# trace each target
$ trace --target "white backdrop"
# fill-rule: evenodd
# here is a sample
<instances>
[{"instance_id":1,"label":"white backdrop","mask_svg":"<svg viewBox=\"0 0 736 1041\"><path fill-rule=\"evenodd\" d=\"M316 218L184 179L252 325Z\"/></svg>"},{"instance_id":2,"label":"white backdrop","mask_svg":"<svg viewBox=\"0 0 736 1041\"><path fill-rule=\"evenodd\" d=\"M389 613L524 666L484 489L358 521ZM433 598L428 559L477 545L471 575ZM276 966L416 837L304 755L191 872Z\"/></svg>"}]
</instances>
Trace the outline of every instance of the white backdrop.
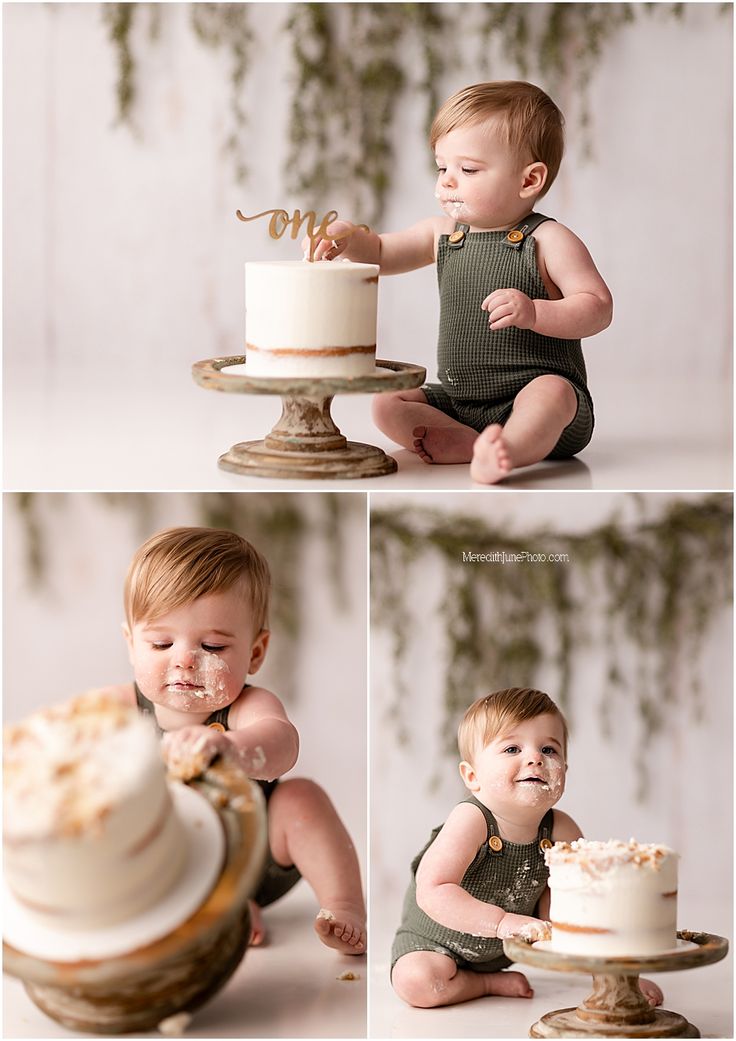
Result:
<instances>
[{"instance_id":1,"label":"white backdrop","mask_svg":"<svg viewBox=\"0 0 736 1041\"><path fill-rule=\"evenodd\" d=\"M169 525L201 523L187 494L151 496L152 517L147 535L137 530L133 516L124 510L112 509L95 497L77 493L56 504L53 496L45 496L42 512L47 533L48 568L45 584L38 592L29 584L25 564L25 534L17 512L6 495L4 515L4 718L11 722L37 708L93 687L131 681L131 671L121 629L123 618L123 581L132 554L148 535ZM299 579L302 634L293 675L276 685L273 664L285 637L275 629L266 662L258 674L258 682L278 692L301 736L301 751L293 775L311 777L325 787L349 829L365 870L366 838L366 543L365 496L353 496L343 511L344 565L348 602L343 607L337 604L329 578L331 546L313 532L308 537L305 568ZM321 516L310 496L293 495L293 505L314 521Z\"/></svg>"},{"instance_id":2,"label":"white backdrop","mask_svg":"<svg viewBox=\"0 0 736 1041\"><path fill-rule=\"evenodd\" d=\"M204 392L193 384L188 370L195 359L240 352L243 338L243 260L299 258L292 240L270 241L265 227L238 223L233 211L302 206L282 185L292 68L281 30L291 5L254 3L249 10L258 41L246 86L248 186L237 187L221 147L228 121L229 75L225 58L196 44L184 5L163 5L161 40L153 46L138 29L139 96L135 114L139 134L115 126L115 62L97 4L23 3L4 7L4 312L6 486L195 488L200 455L217 486L237 486L215 470L208 436L221 450L246 436L262 436L279 414L272 400L235 401ZM585 347L601 435L626 436L666 443L686 432L690 440L730 445L731 388L732 66L731 17L714 4L686 4L682 23L657 12L641 16L606 43L591 83L594 161L583 161L574 118L570 118L568 154L557 182L541 207L572 227L586 241L616 299L615 322ZM435 272L426 269L380 284L379 355L433 365L437 311ZM410 94L397 114L395 180L383 229L395 229L434 212L433 181L423 134L423 100ZM370 432L368 397L336 399L334 415ZM441 89L445 96L479 73L461 57ZM167 447L167 465L154 464L149 449ZM493 76L518 75L499 57ZM699 487L696 473L682 473L682 487ZM415 56L407 52L409 79L418 75ZM324 199L325 210L340 200Z\"/></svg>"},{"instance_id":3,"label":"white backdrop","mask_svg":"<svg viewBox=\"0 0 736 1041\"><path fill-rule=\"evenodd\" d=\"M678 928L693 928L731 935L733 875L733 709L733 610L725 607L716 616L698 665L703 691L704 719L696 724L688 696L669 710L664 732L648 742L645 753L651 779L646 801L637 802L634 764L639 740L639 722L632 698L618 697L613 712L613 734L609 740L601 737L599 701L605 673L605 651L594 639L579 658L570 697L571 735L566 791L558 807L572 815L588 839L618 838L669 844L681 854ZM443 617L436 611L443 598L440 567L434 571L425 556L411 574L412 632L405 674L409 680L409 701L404 712L412 736L409 745L399 747L386 714L392 698L395 673L390 634L371 621L371 859L373 906L388 934L397 927L411 860L433 829L466 794L454 761L438 758L444 664ZM432 494L372 495L371 510L410 509L415 523L425 508L484 518L519 535L546 526L562 532L583 532L605 521L622 508L624 521L640 517L636 503L619 495L575 493L516 493L489 501L485 495L456 495L451 499ZM672 495L647 495L647 516L655 517ZM558 679L556 672L538 678L538 685L554 697ZM495 688L491 677L487 689L468 691L467 703ZM434 791L429 781L436 772L442 780ZM469 550L489 551L495 547L468 546ZM545 551L549 547L530 545L529 551ZM620 661L625 676L631 661Z\"/></svg>"}]
</instances>

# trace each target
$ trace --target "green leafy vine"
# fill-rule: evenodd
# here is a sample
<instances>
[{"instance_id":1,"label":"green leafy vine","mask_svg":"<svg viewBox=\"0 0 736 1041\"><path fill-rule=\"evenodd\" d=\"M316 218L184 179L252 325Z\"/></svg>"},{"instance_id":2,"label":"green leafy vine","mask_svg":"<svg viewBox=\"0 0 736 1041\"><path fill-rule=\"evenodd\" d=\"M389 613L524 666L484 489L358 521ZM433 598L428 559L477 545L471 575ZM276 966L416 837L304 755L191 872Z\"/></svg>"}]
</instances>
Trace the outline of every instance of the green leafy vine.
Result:
<instances>
[{"instance_id":1,"label":"green leafy vine","mask_svg":"<svg viewBox=\"0 0 736 1041\"><path fill-rule=\"evenodd\" d=\"M307 509L299 496L274 493L251 495L211 492L190 495L197 516L193 523L236 531L254 543L267 559L272 573L271 625L278 642L278 672L292 683L303 622L301 579L311 538L318 537L329 547L329 578L337 608L344 611L350 604L346 575L345 525L349 518L364 511L363 498L322 493L308 498L315 504ZM7 497L22 520L27 582L32 590L44 589L49 581L53 546L63 522L59 520L59 512L70 506L75 497L65 494L16 493ZM161 497L145 493L95 493L93 497L116 511L126 511L131 517L141 542L150 535L160 520L158 513Z\"/></svg>"},{"instance_id":2,"label":"green leafy vine","mask_svg":"<svg viewBox=\"0 0 736 1041\"><path fill-rule=\"evenodd\" d=\"M685 5L617 3L514 3L456 4L409 2L401 3L293 3L284 28L293 66L289 120L289 146L285 170L287 185L298 196L301 208L323 209L336 198L349 204L356 219L380 220L390 191L395 163L396 116L405 95L417 91L425 100L425 130L446 92L444 83L457 66L460 48L468 79L496 77L494 55L499 52L524 78L537 77L578 123L583 154L592 155L593 125L590 100L592 78L605 49L625 25L644 17L683 19ZM231 125L223 146L232 159L236 182L245 183L247 110L244 94L252 53L259 42L250 26L252 5L235 3L198 3L191 5L191 28L203 45L230 52ZM117 106L120 121L132 126L132 113L140 88L134 52L134 33L141 7L149 10L152 38L157 37L162 13L170 5L115 3L102 5L103 19L117 60ZM407 53L419 57L418 77L408 74ZM481 42L474 56L467 54L467 39ZM717 8L722 15L732 8L725 2Z\"/></svg>"},{"instance_id":3,"label":"green leafy vine","mask_svg":"<svg viewBox=\"0 0 736 1041\"><path fill-rule=\"evenodd\" d=\"M639 764L640 795L647 786L645 744L665 727L668 709L687 695L695 720L704 712L699 670L703 642L716 615L730 601L733 510L730 496L715 494L696 500L674 500L655 521L643 515L633 524L614 517L584 533L570 534L546 527L522 535L477 518L422 510L382 509L371 516L371 573L372 625L390 634L396 683L388 712L398 743L406 743L409 731L402 707L409 703L410 681L406 673L407 654L417 640L411 606L414 567L436 574L433 584L445 590L440 610L446 637L441 745L448 756L456 756L454 733L460 715L474 697L497 687L535 684L540 673L557 675L556 699L575 725L575 705L570 702L581 652L592 645L603 649L606 681L599 700L601 731L608 736L623 700L639 715L641 742ZM536 563L522 556L517 564L467 562L462 553L474 551L524 555L532 547L561 558L556 562Z\"/></svg>"}]
</instances>

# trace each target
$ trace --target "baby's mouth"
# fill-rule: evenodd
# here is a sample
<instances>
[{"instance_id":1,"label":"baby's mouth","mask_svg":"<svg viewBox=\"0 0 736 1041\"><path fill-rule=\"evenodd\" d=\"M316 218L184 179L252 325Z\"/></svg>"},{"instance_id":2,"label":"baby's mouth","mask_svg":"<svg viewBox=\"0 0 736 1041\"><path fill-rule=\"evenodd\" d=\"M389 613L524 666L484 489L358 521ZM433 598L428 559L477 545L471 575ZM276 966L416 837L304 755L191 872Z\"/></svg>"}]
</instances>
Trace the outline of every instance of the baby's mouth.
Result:
<instances>
[{"instance_id":1,"label":"baby's mouth","mask_svg":"<svg viewBox=\"0 0 736 1041\"><path fill-rule=\"evenodd\" d=\"M516 783L519 784L532 784L541 785L542 787L549 788L549 785L547 781L541 777L532 774L531 776L519 779Z\"/></svg>"},{"instance_id":2,"label":"baby's mouth","mask_svg":"<svg viewBox=\"0 0 736 1041\"><path fill-rule=\"evenodd\" d=\"M205 690L203 686L195 683L179 681L167 682L167 688L172 691L177 692L192 692Z\"/></svg>"}]
</instances>

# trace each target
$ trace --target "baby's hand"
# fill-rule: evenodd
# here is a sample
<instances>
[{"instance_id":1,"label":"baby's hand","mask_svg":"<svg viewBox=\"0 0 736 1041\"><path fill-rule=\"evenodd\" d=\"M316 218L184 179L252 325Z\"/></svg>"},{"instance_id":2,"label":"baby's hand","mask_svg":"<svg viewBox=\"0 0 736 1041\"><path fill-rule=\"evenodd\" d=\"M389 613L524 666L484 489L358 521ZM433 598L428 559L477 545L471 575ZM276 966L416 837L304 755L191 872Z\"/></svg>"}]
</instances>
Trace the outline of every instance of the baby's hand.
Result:
<instances>
[{"instance_id":1,"label":"baby's hand","mask_svg":"<svg viewBox=\"0 0 736 1041\"><path fill-rule=\"evenodd\" d=\"M514 289L500 289L495 291L483 300L481 308L489 312L489 326L496 331L510 326L532 329L536 321L536 312L534 303L526 294Z\"/></svg>"},{"instance_id":2,"label":"baby's hand","mask_svg":"<svg viewBox=\"0 0 736 1041\"><path fill-rule=\"evenodd\" d=\"M316 235L314 242L313 260L334 260L344 252L347 247L349 237L334 241L328 237L323 238ZM338 235L355 227L350 221L338 220L330 223L327 227L327 233ZM309 259L311 242L308 235L301 242L304 257Z\"/></svg>"},{"instance_id":3,"label":"baby's hand","mask_svg":"<svg viewBox=\"0 0 736 1041\"><path fill-rule=\"evenodd\" d=\"M162 740L162 754L170 774L178 780L187 781L202 774L216 756L227 751L228 741L224 733L202 725L193 725L165 733Z\"/></svg>"},{"instance_id":4,"label":"baby's hand","mask_svg":"<svg viewBox=\"0 0 736 1041\"><path fill-rule=\"evenodd\" d=\"M506 913L499 924L497 930L497 938L502 939L517 937L529 943L539 940L549 940L551 935L549 924L541 920L525 916Z\"/></svg>"}]
</instances>

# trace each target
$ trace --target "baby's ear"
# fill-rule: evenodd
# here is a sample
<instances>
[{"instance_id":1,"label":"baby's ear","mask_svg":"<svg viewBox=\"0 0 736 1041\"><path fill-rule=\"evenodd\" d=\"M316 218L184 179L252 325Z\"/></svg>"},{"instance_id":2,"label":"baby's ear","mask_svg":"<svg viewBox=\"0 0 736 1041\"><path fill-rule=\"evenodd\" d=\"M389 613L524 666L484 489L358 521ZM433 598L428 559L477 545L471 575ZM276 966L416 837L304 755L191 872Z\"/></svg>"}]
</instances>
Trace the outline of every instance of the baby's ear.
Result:
<instances>
[{"instance_id":1,"label":"baby's ear","mask_svg":"<svg viewBox=\"0 0 736 1041\"><path fill-rule=\"evenodd\" d=\"M472 764L466 761L462 761L459 765L459 771L464 784L471 791L478 791L480 786L478 781Z\"/></svg>"},{"instance_id":2,"label":"baby's ear","mask_svg":"<svg viewBox=\"0 0 736 1041\"><path fill-rule=\"evenodd\" d=\"M542 161L537 161L525 167L523 177L522 186L520 194L522 198L536 197L543 189L548 177L548 168Z\"/></svg>"},{"instance_id":3,"label":"baby's ear","mask_svg":"<svg viewBox=\"0 0 736 1041\"><path fill-rule=\"evenodd\" d=\"M248 674L251 675L257 672L260 668L265 658L270 638L270 631L263 629L257 636L254 642L251 652L251 657L248 669Z\"/></svg>"}]
</instances>

